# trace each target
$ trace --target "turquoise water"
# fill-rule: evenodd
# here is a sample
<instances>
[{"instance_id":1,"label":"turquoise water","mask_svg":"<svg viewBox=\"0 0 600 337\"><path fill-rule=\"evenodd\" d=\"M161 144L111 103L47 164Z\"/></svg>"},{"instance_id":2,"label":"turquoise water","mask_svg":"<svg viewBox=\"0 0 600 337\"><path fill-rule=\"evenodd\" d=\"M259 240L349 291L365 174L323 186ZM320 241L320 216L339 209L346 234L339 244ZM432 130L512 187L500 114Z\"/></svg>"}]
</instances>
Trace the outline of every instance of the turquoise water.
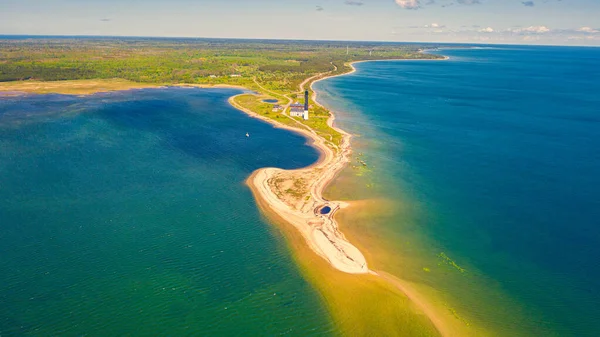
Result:
<instances>
[{"instance_id":1,"label":"turquoise water","mask_svg":"<svg viewBox=\"0 0 600 337\"><path fill-rule=\"evenodd\" d=\"M6 97L0 99L0 294L0 336L36 335L41 336L189 335L224 336L277 335L330 335L333 327L319 297L296 270L281 234L262 218L244 181L253 170L267 166L298 168L312 163L319 157L315 150L305 145L305 139L251 118L229 106L226 100L238 91L169 88L101 94L84 97L53 95Z\"/></svg>"},{"instance_id":2,"label":"turquoise water","mask_svg":"<svg viewBox=\"0 0 600 337\"><path fill-rule=\"evenodd\" d=\"M338 125L354 134L355 153L362 153L372 171L357 179L368 186L355 193L356 198L385 198L396 204L398 214L384 218L373 231L390 240L400 256L413 254L413 259L434 260L441 251L467 270L463 275L434 265L427 274L419 268L397 268L402 277L447 292L461 315L506 336L545 336L553 333L562 336L600 336L600 150L600 48L526 47L507 48L444 50L438 53L450 56L450 61L373 62L357 64L357 73L316 83L321 101L338 112ZM420 238L421 247L415 249L406 238Z\"/></svg>"}]
</instances>

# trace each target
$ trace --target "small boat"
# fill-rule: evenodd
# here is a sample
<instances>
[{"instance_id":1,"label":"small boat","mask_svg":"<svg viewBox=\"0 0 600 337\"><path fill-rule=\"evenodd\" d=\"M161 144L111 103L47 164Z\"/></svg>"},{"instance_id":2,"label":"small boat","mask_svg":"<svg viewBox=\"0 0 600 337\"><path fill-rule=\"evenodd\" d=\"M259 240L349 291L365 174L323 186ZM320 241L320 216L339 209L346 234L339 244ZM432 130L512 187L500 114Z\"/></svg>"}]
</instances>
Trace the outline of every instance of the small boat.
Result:
<instances>
[{"instance_id":1,"label":"small boat","mask_svg":"<svg viewBox=\"0 0 600 337\"><path fill-rule=\"evenodd\" d=\"M249 137L249 133L246 133L246 137Z\"/></svg>"}]
</instances>

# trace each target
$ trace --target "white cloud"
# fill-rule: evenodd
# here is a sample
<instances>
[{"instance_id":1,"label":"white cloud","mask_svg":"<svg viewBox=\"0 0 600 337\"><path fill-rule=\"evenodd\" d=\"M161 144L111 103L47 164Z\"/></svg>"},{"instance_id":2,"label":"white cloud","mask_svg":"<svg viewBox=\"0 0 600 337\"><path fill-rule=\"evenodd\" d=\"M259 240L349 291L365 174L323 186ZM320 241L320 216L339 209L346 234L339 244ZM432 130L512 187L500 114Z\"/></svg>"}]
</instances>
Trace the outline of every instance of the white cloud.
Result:
<instances>
[{"instance_id":1,"label":"white cloud","mask_svg":"<svg viewBox=\"0 0 600 337\"><path fill-rule=\"evenodd\" d=\"M417 9L421 7L420 0L395 0L396 3L401 7L405 9Z\"/></svg>"},{"instance_id":2,"label":"white cloud","mask_svg":"<svg viewBox=\"0 0 600 337\"><path fill-rule=\"evenodd\" d=\"M544 26L529 26L531 27L524 28L523 31L534 33L545 33L550 32L550 29L548 27Z\"/></svg>"},{"instance_id":3,"label":"white cloud","mask_svg":"<svg viewBox=\"0 0 600 337\"><path fill-rule=\"evenodd\" d=\"M588 33L596 34L594 33L600 33L600 31L596 29L590 28L592 27L582 27L576 30L579 32Z\"/></svg>"},{"instance_id":4,"label":"white cloud","mask_svg":"<svg viewBox=\"0 0 600 337\"><path fill-rule=\"evenodd\" d=\"M591 35L583 36L579 35L581 36L569 36L568 35L567 40L578 41L600 41L600 37Z\"/></svg>"},{"instance_id":5,"label":"white cloud","mask_svg":"<svg viewBox=\"0 0 600 337\"><path fill-rule=\"evenodd\" d=\"M548 33L551 31L548 27L544 26L529 26L531 27L507 29L507 32L517 34L543 34Z\"/></svg>"},{"instance_id":6,"label":"white cloud","mask_svg":"<svg viewBox=\"0 0 600 337\"><path fill-rule=\"evenodd\" d=\"M444 8L452 6L456 4L465 5L473 5L482 4L484 0L395 0L396 4L405 9L418 9L427 6L435 5L439 5L440 7Z\"/></svg>"}]
</instances>

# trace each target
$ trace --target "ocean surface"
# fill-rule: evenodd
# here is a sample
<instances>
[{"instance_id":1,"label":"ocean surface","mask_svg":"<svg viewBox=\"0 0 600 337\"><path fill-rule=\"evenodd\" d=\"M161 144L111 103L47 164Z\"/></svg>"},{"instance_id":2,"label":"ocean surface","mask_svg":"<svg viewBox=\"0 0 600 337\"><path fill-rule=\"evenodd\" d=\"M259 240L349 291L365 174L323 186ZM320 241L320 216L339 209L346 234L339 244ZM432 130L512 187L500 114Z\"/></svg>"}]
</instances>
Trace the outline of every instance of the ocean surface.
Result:
<instances>
[{"instance_id":1,"label":"ocean surface","mask_svg":"<svg viewBox=\"0 0 600 337\"><path fill-rule=\"evenodd\" d=\"M333 326L319 296L302 277L296 268L281 233L263 219L244 180L258 167L300 168L316 161L319 153L305 144L305 138L270 126L231 107L226 100L240 91L172 88L99 94L83 97L59 95L31 95L0 98L0 336L115 336L119 335L174 336L219 336L332 335Z\"/></svg>"},{"instance_id":2,"label":"ocean surface","mask_svg":"<svg viewBox=\"0 0 600 337\"><path fill-rule=\"evenodd\" d=\"M367 170L356 163L345 171L330 191L330 197L362 201L373 211L342 215L344 229L375 257L372 266L389 271L417 285L437 303L445 307L472 329L479 327L494 336L600 336L600 80L600 48L540 47L515 47L442 50L435 53L451 56L449 61L387 61L356 64L357 73L315 83L321 102L336 111L338 126L356 135L353 140L355 154L368 164Z\"/></svg>"}]
</instances>

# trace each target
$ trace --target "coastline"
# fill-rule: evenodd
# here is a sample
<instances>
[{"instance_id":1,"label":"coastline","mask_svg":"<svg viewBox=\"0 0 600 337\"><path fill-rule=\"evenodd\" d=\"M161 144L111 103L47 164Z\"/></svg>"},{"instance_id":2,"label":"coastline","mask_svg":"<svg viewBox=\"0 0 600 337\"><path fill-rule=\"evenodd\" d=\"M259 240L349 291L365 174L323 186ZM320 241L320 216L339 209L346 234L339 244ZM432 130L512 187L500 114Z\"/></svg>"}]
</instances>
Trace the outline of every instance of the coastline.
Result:
<instances>
[{"instance_id":1,"label":"coastline","mask_svg":"<svg viewBox=\"0 0 600 337\"><path fill-rule=\"evenodd\" d=\"M449 324L447 313L443 313L435 306L430 305L424 297L413 287L392 275L382 271L369 270L366 259L361 251L346 239L334 217L335 212L331 212L322 226L313 226L316 219L313 214L292 209L278 198L269 186L269 181L279 172L285 171L277 168L261 168L252 173L246 182L256 199L259 207L282 222L290 224L299 232L311 250L325 260L335 269L350 274L369 274L378 279L383 281L408 298L428 319L442 336L449 336L460 335L455 324ZM316 133L282 124L272 119L261 116L235 104L233 96L229 102L235 107L254 117L262 119L274 125L306 136L321 155L317 162L305 168L287 171L293 174L300 174L313 170L322 170L321 174L316 178L311 189L311 197L317 207L333 205L337 208L332 207L335 211L346 208L349 204L337 201L329 201L323 198L322 193L351 160L352 149L350 145L351 135L334 125L335 117L333 110L327 121L328 125L343 135L343 141L337 155L332 151ZM315 104L324 107L317 99L318 95L313 87L314 83L331 78L351 74L357 71L355 63L386 61L413 61L400 59L396 60L376 60L356 61L348 64L352 70L348 72L319 78L309 83L312 94L311 98ZM445 61L451 58L445 55L443 59L419 60L414 61ZM328 241L319 239L327 237Z\"/></svg>"},{"instance_id":2,"label":"coastline","mask_svg":"<svg viewBox=\"0 0 600 337\"><path fill-rule=\"evenodd\" d=\"M408 298L417 310L427 317L441 336L487 336L494 335L485 327L478 325L474 325L457 315L456 311L440 296L436 289L409 281L389 272L377 265L377 260L371 261L372 265L371 274ZM355 63L394 61L446 61L452 59L445 55L443 59L410 60L369 60L352 62L347 65L353 69L346 73L323 77L312 82L311 85L312 94L311 99L320 106L324 107L318 100L318 92L313 88L313 84L322 80L354 73L357 71ZM347 234L350 241L354 243L370 260L375 258L368 249L356 236L357 233L350 230ZM355 201L348 202L348 210L342 210L343 215L347 212L356 212L354 207ZM340 224L343 231L344 227L343 220ZM330 110L334 117L335 111Z\"/></svg>"},{"instance_id":3,"label":"coastline","mask_svg":"<svg viewBox=\"0 0 600 337\"><path fill-rule=\"evenodd\" d=\"M294 170L283 170L275 168L262 168L256 171L248 178L247 183L257 197L263 198L270 209L294 226L304 236L309 247L338 270L352 274L364 274L370 272L363 254L345 238L334 218L336 211L347 206L345 203L325 200L322 195L324 189L346 165L350 160L351 151L349 134L332 126L335 119L333 114L327 119L327 124L342 135L341 146L335 151L328 147L324 139L309 127L303 128L286 125L258 114L234 102L237 95L229 98L230 105L252 117L258 118L275 126L303 135L311 141L311 145L318 150L320 156L317 162L305 168ZM82 80L49 82L27 81L0 84L0 92L9 92L11 96L27 93L35 93L40 94L49 93L87 95L103 92L131 90L137 89L170 87L221 88L233 88L247 91L249 88L235 85L177 84L173 85L153 84L144 84L115 79L111 80ZM274 193L269 183L274 177L283 174L289 175L290 180L299 177L308 182L310 196L300 209L292 209ZM325 215L319 214L318 209L329 206L332 211ZM308 79L300 85L303 86L314 77L322 76L322 73Z\"/></svg>"},{"instance_id":4,"label":"coastline","mask_svg":"<svg viewBox=\"0 0 600 337\"><path fill-rule=\"evenodd\" d=\"M309 127L290 126L259 114L241 106L234 101L237 95L229 98L229 103L235 108L254 118L258 118L278 128L282 128L305 136L320 155L318 160L310 166L294 170L284 170L270 167L258 169L250 175L246 181L254 196L260 209L277 217L282 225L292 225L296 237L301 237L306 247L327 265L336 278L347 280L344 275L355 275L363 280L352 279L354 283L370 283L369 288L377 284L378 292L384 287L396 294L388 299L390 302L410 300L442 336L452 335L437 313L431 310L416 293L393 281L384 273L380 274L368 268L366 258L360 250L346 239L335 219L336 212L349 206L347 203L327 200L323 197L324 190L351 161L352 148L350 143L351 135L334 126L335 115L332 111L327 120L327 125L343 135L340 147L334 150L327 145L325 140ZM300 177L309 181L309 198L301 207L293 208L275 193L270 182L283 176L290 177ZM120 88L111 88L92 86L77 94L85 95L100 92L117 91L149 88L172 87L221 88L233 88L245 90L252 90L246 87L233 85L196 85L192 84L168 85L149 85L116 80ZM397 60L372 60L350 62L351 71L330 76L319 74L308 79L301 84L301 88L314 77L319 77L310 83L313 103L323 107L317 100L317 92L313 90L313 84L319 81L356 72L355 63L378 61L408 61L397 58ZM33 85L31 87L37 89L26 91L34 93L73 93L67 89L74 81L66 81L61 83L51 83L63 85L67 92L53 88L49 91L41 91ZM332 211L325 215L319 214L319 210L326 206L330 207ZM125 82L126 88L120 87ZM447 60L447 58L430 61ZM4 88L0 84L0 92ZM42 82L32 82L37 85Z\"/></svg>"},{"instance_id":5,"label":"coastline","mask_svg":"<svg viewBox=\"0 0 600 337\"><path fill-rule=\"evenodd\" d=\"M401 62L410 61L449 61L451 57L443 55L441 59L391 59L373 60L369 60L353 61L346 64L352 69L350 71L345 73L327 76L322 77L317 79L310 84L310 89L312 93L311 99L319 106L325 108L322 104L318 102L317 97L317 92L314 90L313 85L318 82L328 79L348 75L354 73L357 71L355 64L370 62L378 62L403 61ZM343 130L334 127L337 131L345 133ZM332 123L335 118L333 111L332 112Z\"/></svg>"},{"instance_id":6,"label":"coastline","mask_svg":"<svg viewBox=\"0 0 600 337\"><path fill-rule=\"evenodd\" d=\"M350 143L350 135L339 129L335 130L343 134L343 139L340 150L336 153L326 145L324 140L314 132L289 126L259 115L234 103L235 96L229 99L231 105L243 111L251 116L268 122L277 127L298 133L310 139L311 145L319 151L320 157L317 162L308 167L294 170L284 170L276 168L262 168L253 172L246 182L257 199L261 199L260 204L293 226L301 233L309 247L318 255L327 261L336 269L351 274L358 274L375 273L368 269L366 260L362 253L348 241L340 231L337 223L334 218L335 211L348 206L344 203L325 200L322 195L324 189L348 163L351 152ZM293 209L278 197L271 188L270 181L279 174L284 172L298 177L313 178L309 188L310 192L310 203L299 209ZM317 210L327 205L333 210L326 215L318 214ZM332 127L333 118L329 118L328 123Z\"/></svg>"},{"instance_id":7,"label":"coastline","mask_svg":"<svg viewBox=\"0 0 600 337\"><path fill-rule=\"evenodd\" d=\"M370 273L383 280L405 295L410 301L420 309L435 327L438 332L443 336L451 336L460 335L453 323L448 325L447 314L443 314L434 306L430 305L422 295L408 283L387 272L379 270L371 270ZM351 74L357 71L355 64L369 62L400 61L446 61L451 59L447 55L442 59L412 60L401 59L393 60L372 60L356 61L348 63L352 70L346 73L322 77L310 83L310 87L312 94L311 99L318 105L325 108L318 100L318 95L316 90L312 87L317 82L332 78ZM331 127L348 136L347 140L350 142L351 136L341 129L334 127L335 116L334 111L331 111L331 117L329 120ZM334 176L328 183L336 178Z\"/></svg>"}]
</instances>

